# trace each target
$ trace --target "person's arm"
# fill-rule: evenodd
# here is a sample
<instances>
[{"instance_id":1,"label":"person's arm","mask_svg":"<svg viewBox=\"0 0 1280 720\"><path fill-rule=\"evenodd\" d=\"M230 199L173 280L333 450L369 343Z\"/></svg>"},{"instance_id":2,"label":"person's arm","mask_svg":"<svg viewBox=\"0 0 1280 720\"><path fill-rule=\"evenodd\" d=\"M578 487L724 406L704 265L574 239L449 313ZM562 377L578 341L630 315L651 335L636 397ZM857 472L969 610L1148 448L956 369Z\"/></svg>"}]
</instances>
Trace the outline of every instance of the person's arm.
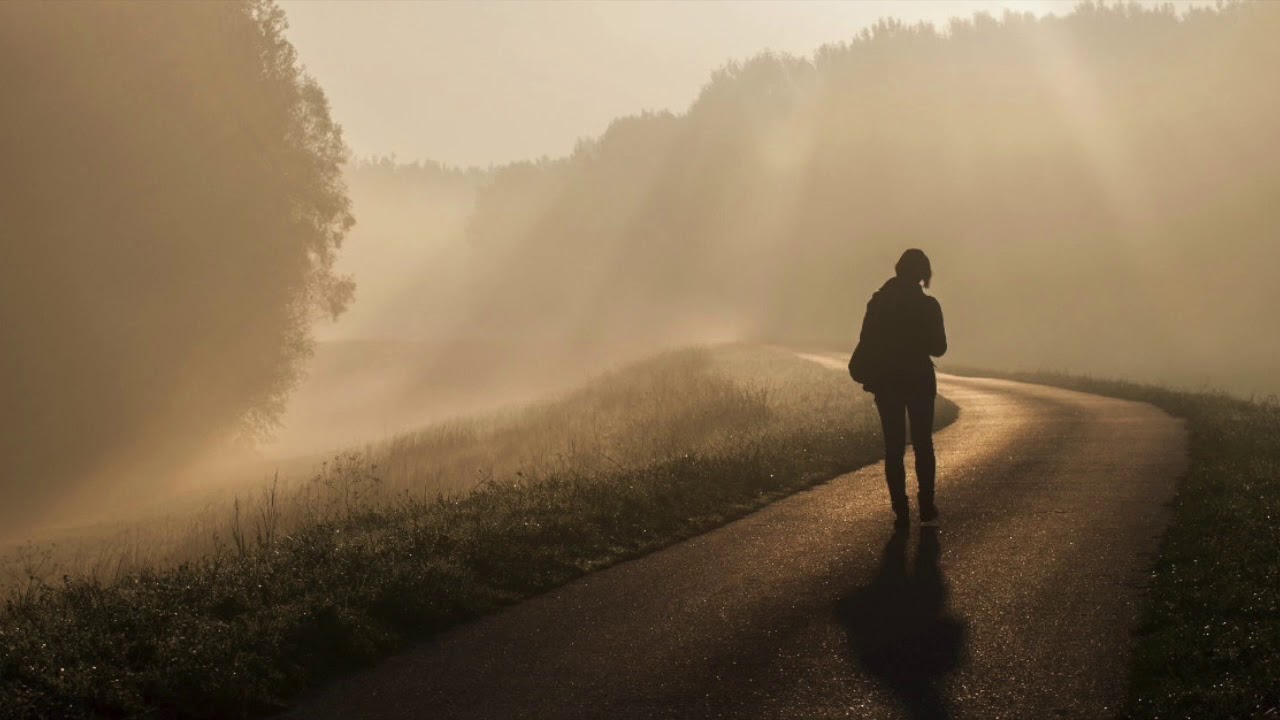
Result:
<instances>
[{"instance_id":1,"label":"person's arm","mask_svg":"<svg viewBox=\"0 0 1280 720\"><path fill-rule=\"evenodd\" d=\"M930 297L930 310L927 331L927 349L929 354L934 357L941 357L947 352L947 342L942 312L939 301Z\"/></svg>"}]
</instances>

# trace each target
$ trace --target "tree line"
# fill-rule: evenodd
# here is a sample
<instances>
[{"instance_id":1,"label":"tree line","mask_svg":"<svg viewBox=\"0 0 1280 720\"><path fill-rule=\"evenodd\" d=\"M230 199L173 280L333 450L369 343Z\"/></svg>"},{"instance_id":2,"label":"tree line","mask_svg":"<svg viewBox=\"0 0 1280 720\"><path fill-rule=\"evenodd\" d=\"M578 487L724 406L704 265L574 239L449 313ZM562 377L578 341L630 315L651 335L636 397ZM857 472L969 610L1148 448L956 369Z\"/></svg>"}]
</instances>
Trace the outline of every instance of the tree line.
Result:
<instances>
[{"instance_id":1,"label":"tree line","mask_svg":"<svg viewBox=\"0 0 1280 720\"><path fill-rule=\"evenodd\" d=\"M1171 7L1084 3L1066 16L979 15L941 27L887 21L805 58L767 54L723 67L684 113L648 113L621 119L566 158L508 166L480 193L467 233L476 269L471 327L514 345L554 335L566 347L729 331L739 336L851 346L863 305L904 247L919 246L931 253L958 360L1004 367L1054 368L1252 390L1280 390L1269 369L1280 352L1280 338L1263 327L1278 294L1269 274L1280 256L1273 240L1280 213L1273 200L1280 188L1280 145L1272 139L1279 120L1280 5L1242 2L1178 13Z\"/></svg>"}]
</instances>

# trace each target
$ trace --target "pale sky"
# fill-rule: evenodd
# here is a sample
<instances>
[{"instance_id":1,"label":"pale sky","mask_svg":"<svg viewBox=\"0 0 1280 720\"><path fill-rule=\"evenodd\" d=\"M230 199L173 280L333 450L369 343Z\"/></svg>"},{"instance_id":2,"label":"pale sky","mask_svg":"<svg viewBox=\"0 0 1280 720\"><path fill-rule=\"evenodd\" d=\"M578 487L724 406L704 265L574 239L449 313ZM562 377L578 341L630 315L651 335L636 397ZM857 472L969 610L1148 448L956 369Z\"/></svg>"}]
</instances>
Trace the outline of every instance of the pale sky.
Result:
<instances>
[{"instance_id":1,"label":"pale sky","mask_svg":"<svg viewBox=\"0 0 1280 720\"><path fill-rule=\"evenodd\" d=\"M747 58L768 49L806 56L825 43L845 41L883 16L937 23L983 10L998 16L1008 9L1039 14L1070 12L1075 0L864 0L860 2L730 2L516 1L500 2L283 0L290 23L289 36L308 71L323 85L350 147L357 156L393 154L402 160L431 159L454 165L486 165L569 153L579 138L598 136L614 118L649 110L685 111L714 70L731 60Z\"/></svg>"}]
</instances>

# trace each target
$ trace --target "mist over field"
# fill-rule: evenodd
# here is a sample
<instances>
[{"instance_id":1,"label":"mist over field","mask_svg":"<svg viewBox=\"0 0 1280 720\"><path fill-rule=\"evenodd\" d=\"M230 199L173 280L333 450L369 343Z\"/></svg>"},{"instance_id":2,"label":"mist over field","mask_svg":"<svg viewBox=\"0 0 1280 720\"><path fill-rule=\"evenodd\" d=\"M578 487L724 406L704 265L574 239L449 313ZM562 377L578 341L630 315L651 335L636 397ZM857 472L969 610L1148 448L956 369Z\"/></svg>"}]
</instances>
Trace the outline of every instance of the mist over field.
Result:
<instances>
[{"instance_id":1,"label":"mist over field","mask_svg":"<svg viewBox=\"0 0 1280 720\"><path fill-rule=\"evenodd\" d=\"M1280 6L1264 2L1184 9L1085 5L1064 16L981 15L932 26L885 21L804 57L772 52L724 64L685 110L633 111L563 156L472 168L358 155L345 146L338 116L286 37L286 14L269 1L216 4L5 4L0 9L0 304L0 377L1 537L73 515L81 521L171 488L197 463L266 461L337 450L462 414L526 400L660 349L733 340L851 349L865 302L906 246L928 251L952 342L948 362L1011 369L1051 369L1251 394L1280 392L1274 323L1280 148L1273 136L1280 119Z\"/></svg>"}]
</instances>

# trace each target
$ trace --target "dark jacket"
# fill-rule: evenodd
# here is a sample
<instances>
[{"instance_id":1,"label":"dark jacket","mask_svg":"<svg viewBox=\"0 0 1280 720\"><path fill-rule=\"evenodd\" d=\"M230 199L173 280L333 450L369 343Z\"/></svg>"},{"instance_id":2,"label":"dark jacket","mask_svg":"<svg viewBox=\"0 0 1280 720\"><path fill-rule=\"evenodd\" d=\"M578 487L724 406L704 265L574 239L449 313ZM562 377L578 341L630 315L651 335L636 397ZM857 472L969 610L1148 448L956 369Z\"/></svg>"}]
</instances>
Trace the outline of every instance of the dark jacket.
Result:
<instances>
[{"instance_id":1,"label":"dark jacket","mask_svg":"<svg viewBox=\"0 0 1280 720\"><path fill-rule=\"evenodd\" d=\"M873 353L876 378L866 383L866 389L877 394L887 392L907 394L936 393L936 378L931 357L939 357L946 353L947 344L941 307L937 300L925 293L919 283L894 277L885 283L868 302L858 344Z\"/></svg>"}]
</instances>

